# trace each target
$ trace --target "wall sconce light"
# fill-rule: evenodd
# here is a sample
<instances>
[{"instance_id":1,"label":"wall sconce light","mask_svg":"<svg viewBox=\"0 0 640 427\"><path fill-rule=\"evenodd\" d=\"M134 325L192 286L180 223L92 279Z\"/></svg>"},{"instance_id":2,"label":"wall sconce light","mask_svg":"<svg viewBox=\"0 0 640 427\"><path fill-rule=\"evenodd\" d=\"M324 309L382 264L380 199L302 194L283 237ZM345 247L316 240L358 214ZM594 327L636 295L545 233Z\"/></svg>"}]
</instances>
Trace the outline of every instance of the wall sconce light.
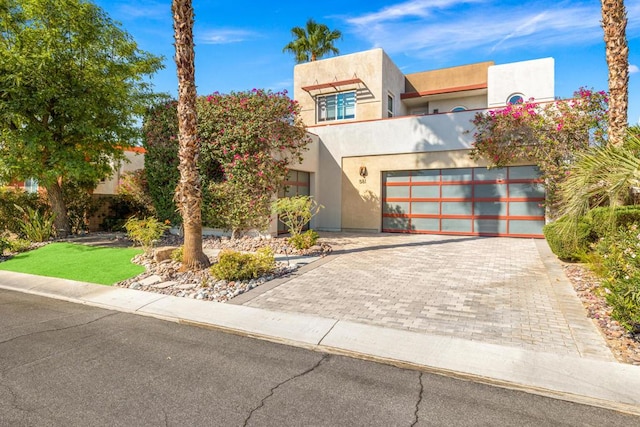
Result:
<instances>
[{"instance_id":1,"label":"wall sconce light","mask_svg":"<svg viewBox=\"0 0 640 427\"><path fill-rule=\"evenodd\" d=\"M361 166L359 170L359 175L364 178L368 175L368 172L366 166Z\"/></svg>"}]
</instances>

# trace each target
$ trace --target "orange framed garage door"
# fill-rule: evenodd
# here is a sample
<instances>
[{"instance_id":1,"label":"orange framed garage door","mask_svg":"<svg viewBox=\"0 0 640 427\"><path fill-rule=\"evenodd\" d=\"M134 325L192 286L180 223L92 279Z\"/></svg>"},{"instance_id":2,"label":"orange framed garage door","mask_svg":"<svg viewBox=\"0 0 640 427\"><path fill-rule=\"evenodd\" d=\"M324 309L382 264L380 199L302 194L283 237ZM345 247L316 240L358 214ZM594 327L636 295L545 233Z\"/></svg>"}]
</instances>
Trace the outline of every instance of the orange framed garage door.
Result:
<instances>
[{"instance_id":1,"label":"orange framed garage door","mask_svg":"<svg viewBox=\"0 0 640 427\"><path fill-rule=\"evenodd\" d=\"M545 192L539 176L539 170L534 166L514 166L500 169L472 168L435 169L383 172L383 204L382 231L389 232L446 234L525 237L543 237L542 228L545 222L544 209Z\"/></svg>"}]
</instances>

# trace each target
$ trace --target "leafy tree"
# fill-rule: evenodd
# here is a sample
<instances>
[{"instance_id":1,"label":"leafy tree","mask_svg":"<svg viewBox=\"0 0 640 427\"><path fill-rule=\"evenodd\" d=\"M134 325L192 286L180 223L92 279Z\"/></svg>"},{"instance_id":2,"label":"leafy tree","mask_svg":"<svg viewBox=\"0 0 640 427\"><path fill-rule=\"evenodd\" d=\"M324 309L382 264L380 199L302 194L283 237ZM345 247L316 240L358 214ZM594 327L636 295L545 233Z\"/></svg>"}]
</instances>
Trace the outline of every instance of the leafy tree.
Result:
<instances>
[{"instance_id":1,"label":"leafy tree","mask_svg":"<svg viewBox=\"0 0 640 427\"><path fill-rule=\"evenodd\" d=\"M144 160L146 177L148 182L149 193L158 218L163 221L168 221L174 224L181 224L181 219L174 201L175 193L180 174L178 170L178 139L177 102L169 100L156 105L148 109L144 117L143 126L143 145L146 151Z\"/></svg>"},{"instance_id":2,"label":"leafy tree","mask_svg":"<svg viewBox=\"0 0 640 427\"><path fill-rule=\"evenodd\" d=\"M112 173L111 163L124 158L121 147L132 144L138 135L135 119L152 96L149 85L145 79L162 67L161 58L140 50L130 36L115 23L98 6L83 0L3 0L0 6L0 161L0 180L35 178L46 190L56 219L55 226L58 234L67 235L70 229L62 188L69 181L96 183Z\"/></svg>"},{"instance_id":3,"label":"leafy tree","mask_svg":"<svg viewBox=\"0 0 640 427\"><path fill-rule=\"evenodd\" d=\"M271 210L271 199L285 180L290 164L302 161L302 154L309 141L304 125L299 117L300 108L296 101L292 101L284 92L273 92L255 89L244 92L233 92L227 95L215 93L209 96L199 98L199 134L202 141L201 170L209 170L213 174L218 173L225 186L208 186L212 198L228 196L224 208L232 209L245 217L244 221L235 220L223 227L236 231L251 228L263 229L267 226Z\"/></svg>"},{"instance_id":4,"label":"leafy tree","mask_svg":"<svg viewBox=\"0 0 640 427\"><path fill-rule=\"evenodd\" d=\"M197 160L200 147L197 126L196 97L193 32L194 14L191 0L173 0L172 9L174 20L175 56L178 78L178 103L177 107L179 138L179 162L180 180L176 189L176 199L182 216L184 231L183 262L182 267L186 269L199 269L209 266L209 260L203 251L202 242L202 224L201 207L202 199L201 182L197 166Z\"/></svg>"},{"instance_id":5,"label":"leafy tree","mask_svg":"<svg viewBox=\"0 0 640 427\"><path fill-rule=\"evenodd\" d=\"M602 24L604 35L606 59L608 66L608 73L610 100L609 105L609 142L615 145L622 145L627 127L629 64L628 56L629 52L626 36L626 27L627 21L624 0L601 0Z\"/></svg>"},{"instance_id":6,"label":"leafy tree","mask_svg":"<svg viewBox=\"0 0 640 427\"><path fill-rule=\"evenodd\" d=\"M572 99L540 104L530 100L521 104L509 105L501 109L477 113L472 121L476 129L474 147L470 156L475 159L486 159L491 166L502 167L518 161L528 161L536 164L540 169L547 191L547 205L551 210L551 215L555 214L558 199L557 192L558 186L565 178L576 153L586 150L590 144L603 144L606 128L607 96L605 92L597 92L586 89L579 89Z\"/></svg>"},{"instance_id":7,"label":"leafy tree","mask_svg":"<svg viewBox=\"0 0 640 427\"><path fill-rule=\"evenodd\" d=\"M342 33L338 30L330 30L327 25L318 23L312 19L308 19L305 27L295 27L290 30L294 39L283 48L283 52L289 52L293 54L297 63L312 61L319 59L330 53L336 55L340 52L334 45L334 41L342 38Z\"/></svg>"},{"instance_id":8,"label":"leafy tree","mask_svg":"<svg viewBox=\"0 0 640 427\"><path fill-rule=\"evenodd\" d=\"M268 224L271 200L284 181L291 164L302 159L302 155L309 141L303 123L299 117L300 107L283 92L273 92L255 89L247 92L236 92L225 95L216 93L206 97L199 97L197 102L198 132L201 143L198 165L202 180L203 196L203 216L205 224L238 232L253 228L264 229ZM178 184L177 161L177 122L175 102L169 102L150 109L144 123L146 155L145 167L156 210L161 219L176 209L166 194Z\"/></svg>"}]
</instances>

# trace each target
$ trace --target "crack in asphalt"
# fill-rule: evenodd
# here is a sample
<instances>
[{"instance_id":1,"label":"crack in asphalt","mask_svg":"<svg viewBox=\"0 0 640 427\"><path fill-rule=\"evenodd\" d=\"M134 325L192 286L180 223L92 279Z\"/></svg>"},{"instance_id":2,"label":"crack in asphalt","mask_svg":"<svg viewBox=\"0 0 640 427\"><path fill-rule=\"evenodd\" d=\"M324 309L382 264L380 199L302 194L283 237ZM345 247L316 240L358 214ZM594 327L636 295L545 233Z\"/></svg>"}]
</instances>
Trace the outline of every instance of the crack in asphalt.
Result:
<instances>
[{"instance_id":1,"label":"crack in asphalt","mask_svg":"<svg viewBox=\"0 0 640 427\"><path fill-rule=\"evenodd\" d=\"M424 375L421 371L419 374L419 380L420 388L417 402L416 403L414 414L414 420L410 427L412 427L416 426L419 420L419 408L423 398L424 387L423 380L423 375Z\"/></svg>"},{"instance_id":2,"label":"crack in asphalt","mask_svg":"<svg viewBox=\"0 0 640 427\"><path fill-rule=\"evenodd\" d=\"M264 406L267 400L272 397L276 390L287 383L303 376L313 371L317 368L326 360L330 358L330 354L324 354L322 358L312 367L283 381L270 389L269 393L263 398L258 406L251 410L248 416L244 422L243 427L247 426L253 414Z\"/></svg>"},{"instance_id":3,"label":"crack in asphalt","mask_svg":"<svg viewBox=\"0 0 640 427\"><path fill-rule=\"evenodd\" d=\"M85 322L69 326L44 330L36 331L21 335L16 336L11 338L4 341L0 341L0 345L8 343L17 339L34 335L45 333L61 331L76 328L81 326L85 326L96 322L106 318L112 316L119 314L118 312L113 312L95 319Z\"/></svg>"},{"instance_id":4,"label":"crack in asphalt","mask_svg":"<svg viewBox=\"0 0 640 427\"><path fill-rule=\"evenodd\" d=\"M37 410L24 407L20 406L18 396L15 390L10 385L0 381L0 386L4 387L8 391L11 396L11 402L8 402L13 409L22 412L33 413Z\"/></svg>"}]
</instances>

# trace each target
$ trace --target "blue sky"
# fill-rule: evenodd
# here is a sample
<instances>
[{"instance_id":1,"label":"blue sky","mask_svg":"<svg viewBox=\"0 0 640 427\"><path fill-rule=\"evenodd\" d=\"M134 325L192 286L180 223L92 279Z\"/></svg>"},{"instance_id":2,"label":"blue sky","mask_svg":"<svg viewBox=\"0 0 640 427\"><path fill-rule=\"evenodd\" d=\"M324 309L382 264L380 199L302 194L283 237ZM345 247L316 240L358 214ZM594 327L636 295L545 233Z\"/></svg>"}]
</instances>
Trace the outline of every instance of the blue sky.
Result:
<instances>
[{"instance_id":1,"label":"blue sky","mask_svg":"<svg viewBox=\"0 0 640 427\"><path fill-rule=\"evenodd\" d=\"M236 91L258 88L292 91L294 61L292 55L283 53L282 49L291 39L290 28L303 25L309 17L343 32L343 39L335 42L342 55L378 47L383 48L403 72L410 73L489 60L498 64L545 57L555 57L556 96L568 97L581 86L607 91L607 71L602 30L600 26L600 2L596 0L547 1L433 0L384 1L367 0L307 2L283 0L269 1L217 1L193 0L196 17L194 34L196 45L196 82L199 94ZM153 77L156 90L177 95L177 82L173 57L173 34L170 0L99 0L94 1L132 35L142 49L165 57L165 69ZM640 123L640 0L626 0L628 18L627 35L630 50L629 123Z\"/></svg>"}]
</instances>

